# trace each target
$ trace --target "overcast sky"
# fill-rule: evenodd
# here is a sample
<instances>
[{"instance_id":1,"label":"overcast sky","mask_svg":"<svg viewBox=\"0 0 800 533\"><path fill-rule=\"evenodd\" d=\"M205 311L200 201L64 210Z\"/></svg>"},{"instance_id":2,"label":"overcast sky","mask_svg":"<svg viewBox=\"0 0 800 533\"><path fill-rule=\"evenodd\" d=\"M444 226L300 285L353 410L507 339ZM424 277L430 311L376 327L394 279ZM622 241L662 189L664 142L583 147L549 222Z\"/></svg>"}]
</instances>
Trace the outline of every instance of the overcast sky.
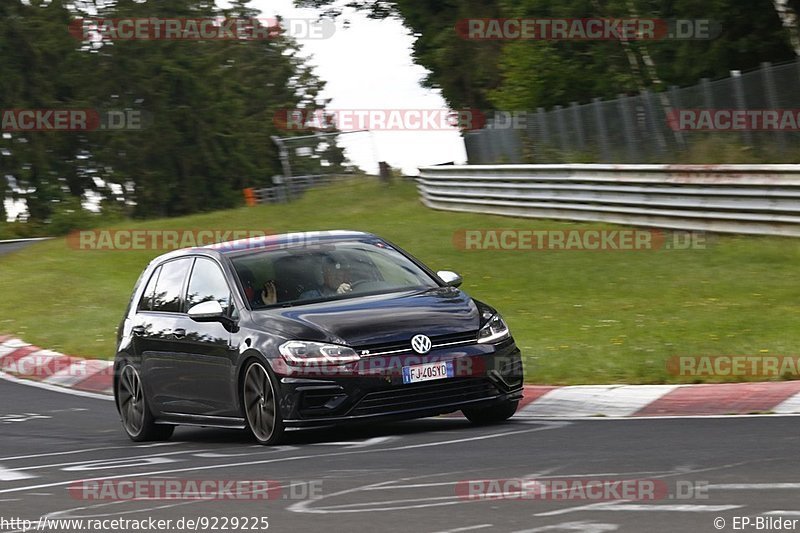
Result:
<instances>
[{"instance_id":1,"label":"overcast sky","mask_svg":"<svg viewBox=\"0 0 800 533\"><path fill-rule=\"evenodd\" d=\"M329 107L334 110L367 109L446 109L447 105L439 92L422 88L419 81L425 76L425 69L413 63L411 53L413 39L398 20L371 20L349 9L336 23L336 30L331 38L318 40L308 39L300 40L304 54L310 56L318 76L327 82L324 96L333 99ZM340 144L346 147L348 157L362 168L376 173L377 161L384 160L394 167L400 167L408 174L416 174L419 166L453 161L462 163L467 160L461 136L456 129L449 131L381 131L368 134L359 133L340 136ZM292 0L254 0L251 5L268 17L278 14L286 18L316 18L316 10L294 8ZM350 22L349 27L344 27L345 18Z\"/></svg>"}]
</instances>

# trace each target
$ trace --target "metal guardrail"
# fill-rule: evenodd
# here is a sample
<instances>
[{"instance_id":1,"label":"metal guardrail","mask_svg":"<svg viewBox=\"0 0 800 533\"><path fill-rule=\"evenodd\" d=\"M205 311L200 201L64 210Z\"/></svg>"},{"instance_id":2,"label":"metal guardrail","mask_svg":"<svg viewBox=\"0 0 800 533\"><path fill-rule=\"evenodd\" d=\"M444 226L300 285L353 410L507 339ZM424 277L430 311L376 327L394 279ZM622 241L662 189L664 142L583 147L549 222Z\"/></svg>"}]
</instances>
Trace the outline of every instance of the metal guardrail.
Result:
<instances>
[{"instance_id":1,"label":"metal guardrail","mask_svg":"<svg viewBox=\"0 0 800 533\"><path fill-rule=\"evenodd\" d=\"M288 178L284 178L284 183L270 187L262 188L252 188L244 190L245 198L248 205L253 205L267 203L283 203L299 197L306 191L316 186L331 183L343 177L339 175L307 175L305 176L296 176Z\"/></svg>"},{"instance_id":2,"label":"metal guardrail","mask_svg":"<svg viewBox=\"0 0 800 533\"><path fill-rule=\"evenodd\" d=\"M20 238L16 239L0 240L0 245L23 243L29 242L33 242L53 239L53 237L41 237L37 238Z\"/></svg>"},{"instance_id":3,"label":"metal guardrail","mask_svg":"<svg viewBox=\"0 0 800 533\"><path fill-rule=\"evenodd\" d=\"M567 164L563 165L483 165L422 167L417 183L423 203L430 208L522 217L591 221L682 230L789 236L800 237L800 165L631 165Z\"/></svg>"}]
</instances>

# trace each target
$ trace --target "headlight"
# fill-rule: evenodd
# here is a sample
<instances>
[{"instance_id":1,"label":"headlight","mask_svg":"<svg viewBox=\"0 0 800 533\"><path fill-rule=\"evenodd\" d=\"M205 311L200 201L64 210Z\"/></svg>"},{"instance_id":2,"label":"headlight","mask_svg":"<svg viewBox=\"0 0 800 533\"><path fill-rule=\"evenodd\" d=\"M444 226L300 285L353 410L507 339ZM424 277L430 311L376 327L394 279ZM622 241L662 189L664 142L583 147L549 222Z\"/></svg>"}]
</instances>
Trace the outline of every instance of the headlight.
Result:
<instances>
[{"instance_id":1,"label":"headlight","mask_svg":"<svg viewBox=\"0 0 800 533\"><path fill-rule=\"evenodd\" d=\"M508 327L499 314L495 314L478 332L478 343L493 343L508 338L510 334Z\"/></svg>"},{"instance_id":2,"label":"headlight","mask_svg":"<svg viewBox=\"0 0 800 533\"><path fill-rule=\"evenodd\" d=\"M279 346L279 352L288 364L297 366L318 365L328 365L343 364L358 361L360 358L353 349L345 346L307 341L289 341Z\"/></svg>"}]
</instances>

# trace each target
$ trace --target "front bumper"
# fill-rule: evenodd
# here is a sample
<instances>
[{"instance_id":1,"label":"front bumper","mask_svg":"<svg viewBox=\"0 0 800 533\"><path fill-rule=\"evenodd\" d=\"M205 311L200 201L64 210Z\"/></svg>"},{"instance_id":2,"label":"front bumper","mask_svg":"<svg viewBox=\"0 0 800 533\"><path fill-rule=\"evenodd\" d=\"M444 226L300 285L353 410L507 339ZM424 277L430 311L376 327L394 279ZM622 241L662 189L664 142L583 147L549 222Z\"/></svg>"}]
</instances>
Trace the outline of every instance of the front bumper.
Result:
<instances>
[{"instance_id":1,"label":"front bumper","mask_svg":"<svg viewBox=\"0 0 800 533\"><path fill-rule=\"evenodd\" d=\"M438 349L424 356L408 354L366 357L359 364L325 369L299 369L287 366L280 361L273 361L273 368L280 382L278 393L279 406L286 427L313 427L355 422L428 417L453 412L468 407L518 400L522 397L523 370L520 352L511 338L496 345L480 344ZM454 377L409 384L403 384L402 367L416 364L452 360Z\"/></svg>"}]
</instances>

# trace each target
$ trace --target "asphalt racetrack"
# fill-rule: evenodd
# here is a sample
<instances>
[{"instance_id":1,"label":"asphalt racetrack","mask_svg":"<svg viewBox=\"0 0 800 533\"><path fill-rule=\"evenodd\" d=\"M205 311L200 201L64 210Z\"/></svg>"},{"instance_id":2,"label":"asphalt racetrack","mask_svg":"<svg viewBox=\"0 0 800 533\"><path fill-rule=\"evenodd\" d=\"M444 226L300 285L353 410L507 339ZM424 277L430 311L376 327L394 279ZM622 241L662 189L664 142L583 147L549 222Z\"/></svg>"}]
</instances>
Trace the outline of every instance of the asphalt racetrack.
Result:
<instances>
[{"instance_id":1,"label":"asphalt racetrack","mask_svg":"<svg viewBox=\"0 0 800 533\"><path fill-rule=\"evenodd\" d=\"M0 523L4 532L22 530L22 524L49 524L47 531L96 530L88 523L43 522L39 519L173 520L161 530L234 530L309 531L504 531L651 531L719 531L720 519L726 520L723 530L733 530L738 517L800 524L800 471L797 464L799 418L774 416L721 418L541 420L516 417L501 426L474 427L459 415L366 427L291 433L286 445L272 448L256 446L243 431L181 427L167 443L132 444L123 433L112 400L53 391L11 381L0 379ZM123 492L124 482L152 490L155 480L173 480L187 490L192 481L269 481L268 497L186 498L135 498ZM639 484L634 494L648 496L643 500L625 499L632 494L613 490L600 498L589 490L591 480L605 486L621 480ZM560 481L563 490L520 492L518 480ZM250 521L233 528L233 518ZM199 521L190 529L185 522L191 519Z\"/></svg>"}]
</instances>

